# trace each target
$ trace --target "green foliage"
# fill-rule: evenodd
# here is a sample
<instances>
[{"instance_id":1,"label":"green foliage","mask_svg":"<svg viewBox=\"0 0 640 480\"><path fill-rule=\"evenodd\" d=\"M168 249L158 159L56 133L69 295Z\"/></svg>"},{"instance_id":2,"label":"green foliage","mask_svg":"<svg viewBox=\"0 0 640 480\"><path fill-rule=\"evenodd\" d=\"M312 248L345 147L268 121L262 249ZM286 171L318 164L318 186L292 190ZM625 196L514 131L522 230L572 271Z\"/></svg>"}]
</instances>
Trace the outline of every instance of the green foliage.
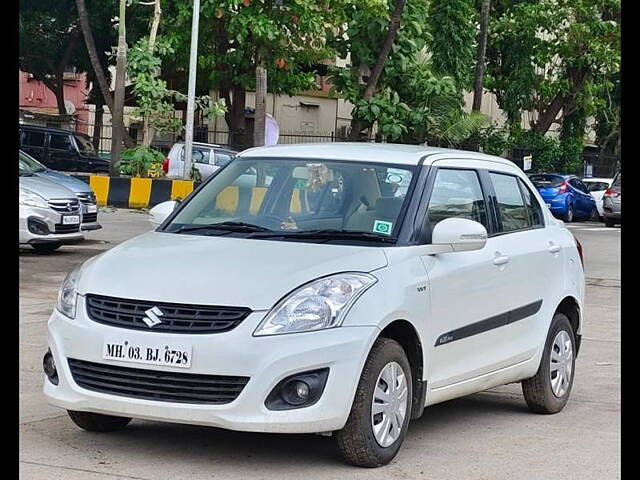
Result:
<instances>
[{"instance_id":1,"label":"green foliage","mask_svg":"<svg viewBox=\"0 0 640 480\"><path fill-rule=\"evenodd\" d=\"M147 146L141 145L130 149L123 150L121 154L120 167L121 174L128 175L132 177L145 178L152 176L157 176L157 172L162 172L162 163L165 157L163 153Z\"/></svg>"},{"instance_id":2,"label":"green foliage","mask_svg":"<svg viewBox=\"0 0 640 480\"><path fill-rule=\"evenodd\" d=\"M429 48L432 53L431 61L436 72L453 77L459 92L471 88L475 54L476 32L475 20L476 14L472 0L438 0L431 3L427 20L431 39L429 43Z\"/></svg>"}]
</instances>

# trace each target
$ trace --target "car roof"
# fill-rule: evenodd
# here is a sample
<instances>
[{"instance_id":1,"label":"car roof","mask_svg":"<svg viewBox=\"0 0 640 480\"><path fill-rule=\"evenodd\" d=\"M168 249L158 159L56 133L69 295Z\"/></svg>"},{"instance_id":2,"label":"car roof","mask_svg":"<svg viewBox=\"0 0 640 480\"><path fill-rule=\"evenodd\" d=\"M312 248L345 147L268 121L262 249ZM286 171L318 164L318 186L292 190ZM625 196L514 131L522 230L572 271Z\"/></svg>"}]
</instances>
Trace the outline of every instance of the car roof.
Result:
<instances>
[{"instance_id":1,"label":"car roof","mask_svg":"<svg viewBox=\"0 0 640 480\"><path fill-rule=\"evenodd\" d=\"M311 143L289 144L250 148L240 153L238 157L296 158L303 159L330 159L369 162L382 161L406 165L430 164L437 160L449 158L483 160L513 166L513 162L502 158L477 152L441 148L419 145L411 145L387 143L349 142L327 142L325 143Z\"/></svg>"},{"instance_id":2,"label":"car roof","mask_svg":"<svg viewBox=\"0 0 640 480\"><path fill-rule=\"evenodd\" d=\"M191 143L195 146L201 146L213 148L217 148L227 150L232 152L236 152L236 150L231 147L223 145L217 144L208 143L200 142L193 142ZM179 145L183 145L186 143L183 141L178 141L174 143Z\"/></svg>"},{"instance_id":3,"label":"car roof","mask_svg":"<svg viewBox=\"0 0 640 480\"><path fill-rule=\"evenodd\" d=\"M81 132L77 132L51 127L46 127L38 125L24 124L19 124L19 128L24 128L34 130L38 130L52 132L56 133L75 134L79 135L88 136Z\"/></svg>"}]
</instances>

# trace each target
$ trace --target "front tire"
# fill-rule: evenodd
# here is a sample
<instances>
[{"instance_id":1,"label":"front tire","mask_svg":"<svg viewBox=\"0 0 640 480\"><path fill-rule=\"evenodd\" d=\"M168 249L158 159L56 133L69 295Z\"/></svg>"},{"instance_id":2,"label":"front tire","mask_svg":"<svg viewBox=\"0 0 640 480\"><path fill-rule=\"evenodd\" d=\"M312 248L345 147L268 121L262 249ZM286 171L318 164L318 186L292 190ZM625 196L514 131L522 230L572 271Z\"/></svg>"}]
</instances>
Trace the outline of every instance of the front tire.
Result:
<instances>
[{"instance_id":1,"label":"front tire","mask_svg":"<svg viewBox=\"0 0 640 480\"><path fill-rule=\"evenodd\" d=\"M574 333L567 316L562 313L555 313L547 337L542 359L538 371L535 376L522 381L522 388L525 400L529 408L532 412L544 414L552 414L561 411L567 403L572 387L575 371L575 340Z\"/></svg>"},{"instance_id":2,"label":"front tire","mask_svg":"<svg viewBox=\"0 0 640 480\"><path fill-rule=\"evenodd\" d=\"M412 378L410 366L406 354L400 344L394 340L380 337L374 344L365 363L348 420L343 429L335 433L339 450L346 461L352 465L364 467L378 467L389 463L397 454L405 438L411 414L412 402Z\"/></svg>"},{"instance_id":3,"label":"front tire","mask_svg":"<svg viewBox=\"0 0 640 480\"><path fill-rule=\"evenodd\" d=\"M94 413L68 410L67 412L72 421L79 427L87 431L94 432L111 432L120 430L126 427L131 420L131 418L114 416Z\"/></svg>"}]
</instances>

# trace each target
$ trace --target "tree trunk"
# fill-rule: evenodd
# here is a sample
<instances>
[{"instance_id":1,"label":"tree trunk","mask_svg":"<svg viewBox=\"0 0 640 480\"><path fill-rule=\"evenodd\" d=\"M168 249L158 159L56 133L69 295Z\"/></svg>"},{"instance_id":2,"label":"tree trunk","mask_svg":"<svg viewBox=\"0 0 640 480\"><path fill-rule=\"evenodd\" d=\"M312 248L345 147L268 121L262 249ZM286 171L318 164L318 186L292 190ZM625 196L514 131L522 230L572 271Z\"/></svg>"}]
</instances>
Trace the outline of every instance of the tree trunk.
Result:
<instances>
[{"instance_id":1,"label":"tree trunk","mask_svg":"<svg viewBox=\"0 0 640 480\"><path fill-rule=\"evenodd\" d=\"M378 82L400 26L401 16L406 0L396 0L395 7L390 19L387 35L380 48L376 63L372 69L365 88L364 93L362 98L366 100L372 97L376 90ZM351 122L351 130L349 136L349 141L359 141L363 123L361 119L354 117Z\"/></svg>"},{"instance_id":2,"label":"tree trunk","mask_svg":"<svg viewBox=\"0 0 640 480\"><path fill-rule=\"evenodd\" d=\"M483 85L485 62L488 28L490 5L490 0L482 0L481 10L480 29L478 39L477 55L475 71L474 90L474 94L472 107L472 111L480 112L483 94Z\"/></svg>"},{"instance_id":3,"label":"tree trunk","mask_svg":"<svg viewBox=\"0 0 640 480\"><path fill-rule=\"evenodd\" d=\"M124 107L125 84L126 64L126 30L125 26L126 10L126 0L120 0L119 13L119 27L118 44L116 62L114 106L112 111L113 121L114 125L120 125L124 127L123 119ZM115 128L112 137L110 175L115 176L119 176L119 164L122 147L122 132L124 128Z\"/></svg>"},{"instance_id":4,"label":"tree trunk","mask_svg":"<svg viewBox=\"0 0 640 480\"><path fill-rule=\"evenodd\" d=\"M153 20L150 31L148 48L150 53L153 53L155 46L157 34L161 16L161 9L160 0L155 0ZM153 139L153 128L149 124L149 116L145 115L143 119L143 140L142 144L146 146L150 146Z\"/></svg>"},{"instance_id":5,"label":"tree trunk","mask_svg":"<svg viewBox=\"0 0 640 480\"><path fill-rule=\"evenodd\" d=\"M102 93L104 101L112 115L114 111L114 102L110 92L109 83L103 70L98 55L90 25L88 14L84 0L76 0L76 4L78 11L80 23L88 53L89 58L95 74L96 79ZM135 143L124 129L124 125L116 125L114 122L112 131L114 136L116 130L120 130L120 138L123 138L125 145L129 148L135 146Z\"/></svg>"},{"instance_id":6,"label":"tree trunk","mask_svg":"<svg viewBox=\"0 0 640 480\"><path fill-rule=\"evenodd\" d=\"M94 128L92 142L97 152L100 148L100 143L102 135L103 122L104 106L104 99L100 95L96 95L96 106L94 120Z\"/></svg>"},{"instance_id":7,"label":"tree trunk","mask_svg":"<svg viewBox=\"0 0 640 480\"><path fill-rule=\"evenodd\" d=\"M256 67L256 81L255 104L254 127L254 146L263 146L265 142L266 105L267 87L267 72L263 65L259 64Z\"/></svg>"}]
</instances>

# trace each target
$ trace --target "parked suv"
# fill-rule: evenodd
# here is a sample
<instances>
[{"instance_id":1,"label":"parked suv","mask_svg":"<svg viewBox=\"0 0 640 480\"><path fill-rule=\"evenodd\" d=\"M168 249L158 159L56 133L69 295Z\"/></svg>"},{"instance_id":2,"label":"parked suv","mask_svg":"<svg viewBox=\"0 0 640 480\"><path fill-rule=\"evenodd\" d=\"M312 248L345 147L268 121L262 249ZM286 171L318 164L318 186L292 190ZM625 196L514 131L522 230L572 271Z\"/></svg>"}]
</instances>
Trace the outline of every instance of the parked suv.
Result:
<instances>
[{"instance_id":1,"label":"parked suv","mask_svg":"<svg viewBox=\"0 0 640 480\"><path fill-rule=\"evenodd\" d=\"M61 171L86 172L93 173L109 173L109 161L99 157L89 137L85 134L52 128L29 125L19 125L20 148L50 169Z\"/></svg>"},{"instance_id":2,"label":"parked suv","mask_svg":"<svg viewBox=\"0 0 640 480\"><path fill-rule=\"evenodd\" d=\"M612 227L616 224L621 224L621 199L622 192L621 175L621 171L617 171L610 188L606 190L603 196L603 204L604 222L607 227Z\"/></svg>"},{"instance_id":3,"label":"parked suv","mask_svg":"<svg viewBox=\"0 0 640 480\"><path fill-rule=\"evenodd\" d=\"M509 160L477 153L407 145L336 143L261 147L242 152L179 204L156 231L145 233L85 262L66 277L48 325L50 350L44 356L44 392L50 403L68 410L71 420L89 432L123 429L133 417L212 426L241 431L289 433L332 433L348 463L371 468L389 463L402 445L411 419L420 418L426 406L512 382L521 382L527 406L536 413L558 413L567 403L575 375L575 361L580 345L585 288L581 247L563 223L555 220L527 176ZM255 182L240 187L235 181L243 175L255 175Z\"/></svg>"},{"instance_id":4,"label":"parked suv","mask_svg":"<svg viewBox=\"0 0 640 480\"><path fill-rule=\"evenodd\" d=\"M103 227L97 222L98 210L96 196L89 184L77 178L47 168L42 164L25 153L21 151L19 153L19 161L25 163L36 176L48 179L64 186L74 192L81 204L82 221L81 226L81 230L96 230Z\"/></svg>"},{"instance_id":5,"label":"parked suv","mask_svg":"<svg viewBox=\"0 0 640 480\"><path fill-rule=\"evenodd\" d=\"M589 192L588 188L576 175L546 174L533 174L528 177L537 189L552 213L566 222L571 222L575 219L598 221L599 215L595 199Z\"/></svg>"},{"instance_id":6,"label":"parked suv","mask_svg":"<svg viewBox=\"0 0 640 480\"><path fill-rule=\"evenodd\" d=\"M192 149L192 163L202 176L202 180L205 180L221 167L230 161L238 152L229 148L220 145L194 142ZM173 178L184 178L184 156L185 146L184 142L179 142L174 144L163 164L163 168L168 177Z\"/></svg>"}]
</instances>

